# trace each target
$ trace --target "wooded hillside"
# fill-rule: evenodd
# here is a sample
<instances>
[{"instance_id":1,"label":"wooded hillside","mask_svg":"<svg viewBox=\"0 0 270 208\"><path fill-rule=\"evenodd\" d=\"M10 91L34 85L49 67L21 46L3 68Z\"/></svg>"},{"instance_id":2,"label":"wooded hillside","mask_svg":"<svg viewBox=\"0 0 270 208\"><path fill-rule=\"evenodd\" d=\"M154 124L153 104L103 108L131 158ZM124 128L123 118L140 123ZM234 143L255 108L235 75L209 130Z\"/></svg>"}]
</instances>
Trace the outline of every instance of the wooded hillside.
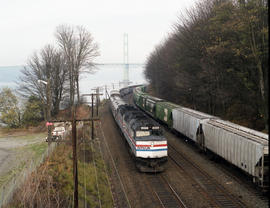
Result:
<instances>
[{"instance_id":1,"label":"wooded hillside","mask_svg":"<svg viewBox=\"0 0 270 208\"><path fill-rule=\"evenodd\" d=\"M186 15L179 17L177 22L168 38L155 48L148 58L145 71L146 78L149 82L154 95L179 104L188 107L211 114L260 131L268 129L268 1L264 0L204 0L188 11Z\"/></svg>"}]
</instances>

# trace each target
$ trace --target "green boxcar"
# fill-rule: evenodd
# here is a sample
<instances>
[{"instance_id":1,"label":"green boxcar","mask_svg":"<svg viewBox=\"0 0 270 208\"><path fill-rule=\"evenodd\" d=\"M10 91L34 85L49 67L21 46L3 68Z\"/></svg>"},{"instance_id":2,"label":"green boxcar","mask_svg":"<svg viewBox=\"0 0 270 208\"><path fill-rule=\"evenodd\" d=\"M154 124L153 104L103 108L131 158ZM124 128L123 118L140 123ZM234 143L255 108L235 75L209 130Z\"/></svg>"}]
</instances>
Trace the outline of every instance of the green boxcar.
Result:
<instances>
[{"instance_id":1,"label":"green boxcar","mask_svg":"<svg viewBox=\"0 0 270 208\"><path fill-rule=\"evenodd\" d=\"M156 103L156 113L155 118L156 118L163 122L167 124L169 128L172 128L173 125L172 110L176 108L177 108L181 107L177 105L170 102L160 102Z\"/></svg>"},{"instance_id":2,"label":"green boxcar","mask_svg":"<svg viewBox=\"0 0 270 208\"><path fill-rule=\"evenodd\" d=\"M145 94L147 93L142 92L142 87L136 87L133 93L134 101L136 104L138 106L153 117L160 120L161 121L168 125L169 128L172 128L173 124L172 115L172 109L181 107L177 105L152 96Z\"/></svg>"},{"instance_id":3,"label":"green boxcar","mask_svg":"<svg viewBox=\"0 0 270 208\"><path fill-rule=\"evenodd\" d=\"M143 109L145 108L144 105L145 107L145 102L147 94L141 91L141 87L137 87L137 89L136 87L133 93L133 98L136 105Z\"/></svg>"},{"instance_id":4,"label":"green boxcar","mask_svg":"<svg viewBox=\"0 0 270 208\"><path fill-rule=\"evenodd\" d=\"M139 97L139 93L137 92L136 91L135 89L133 92L133 100L136 105L138 102Z\"/></svg>"},{"instance_id":5,"label":"green boxcar","mask_svg":"<svg viewBox=\"0 0 270 208\"><path fill-rule=\"evenodd\" d=\"M157 116L156 115L156 103L159 102L163 102L163 100L155 97L151 96L148 95L146 99L145 106L145 110L153 117Z\"/></svg>"},{"instance_id":6,"label":"green boxcar","mask_svg":"<svg viewBox=\"0 0 270 208\"><path fill-rule=\"evenodd\" d=\"M147 87L148 86L144 85L140 87L142 92L146 92Z\"/></svg>"},{"instance_id":7,"label":"green boxcar","mask_svg":"<svg viewBox=\"0 0 270 208\"><path fill-rule=\"evenodd\" d=\"M139 103L138 102L139 97L141 93L141 89L140 91L139 87L136 87L133 91L133 99L135 104Z\"/></svg>"},{"instance_id":8,"label":"green boxcar","mask_svg":"<svg viewBox=\"0 0 270 208\"><path fill-rule=\"evenodd\" d=\"M138 106L142 108L144 110L146 110L146 104L147 94L143 93L141 93L138 100Z\"/></svg>"}]
</instances>

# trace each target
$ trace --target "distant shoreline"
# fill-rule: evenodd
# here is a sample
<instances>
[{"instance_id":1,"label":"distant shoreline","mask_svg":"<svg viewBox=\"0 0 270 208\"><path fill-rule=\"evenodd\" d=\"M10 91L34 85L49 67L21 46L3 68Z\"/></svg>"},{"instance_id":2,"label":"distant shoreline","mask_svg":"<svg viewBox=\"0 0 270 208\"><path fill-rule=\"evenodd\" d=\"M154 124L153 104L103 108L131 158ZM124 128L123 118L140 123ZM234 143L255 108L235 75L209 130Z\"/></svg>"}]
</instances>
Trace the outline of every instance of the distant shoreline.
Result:
<instances>
[{"instance_id":1,"label":"distant shoreline","mask_svg":"<svg viewBox=\"0 0 270 208\"><path fill-rule=\"evenodd\" d=\"M0 66L0 69L9 68L16 68L21 67L22 68L26 66L27 65L16 65L10 66L12 65L8 66Z\"/></svg>"},{"instance_id":2,"label":"distant shoreline","mask_svg":"<svg viewBox=\"0 0 270 208\"><path fill-rule=\"evenodd\" d=\"M119 85L123 78L123 71L125 68L123 64L111 64L113 65L107 64L109 65L97 65L97 69L95 74L84 73L81 78L80 83L81 87L80 89L81 93L87 93L91 92L91 89L99 86L103 86L107 85L108 88L112 87L112 83L114 83L114 86ZM5 86L10 87L14 89L18 87L16 82L19 81L19 77L22 75L21 70L26 66L20 65L15 66L0 66L0 88L5 87ZM146 81L143 74L144 65L139 65L135 64L129 66L129 76L130 80L135 84L141 83L145 83Z\"/></svg>"}]
</instances>

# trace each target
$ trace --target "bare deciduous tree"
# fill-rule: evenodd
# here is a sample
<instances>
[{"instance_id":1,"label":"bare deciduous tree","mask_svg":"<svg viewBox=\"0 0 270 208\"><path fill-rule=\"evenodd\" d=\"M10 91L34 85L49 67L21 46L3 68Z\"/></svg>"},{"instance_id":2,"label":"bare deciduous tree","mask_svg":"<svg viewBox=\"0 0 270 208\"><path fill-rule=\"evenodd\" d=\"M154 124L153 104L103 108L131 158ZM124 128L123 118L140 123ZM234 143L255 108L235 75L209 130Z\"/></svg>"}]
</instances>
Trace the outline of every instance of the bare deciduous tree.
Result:
<instances>
[{"instance_id":1,"label":"bare deciduous tree","mask_svg":"<svg viewBox=\"0 0 270 208\"><path fill-rule=\"evenodd\" d=\"M32 57L29 58L27 65L21 72L22 76L19 77L19 81L17 82L18 86L19 93L26 96L34 95L42 99L43 103L43 108L44 112L48 112L46 110L47 106L46 105L47 101L46 92L46 87L42 86L38 82L38 80L50 81L52 95L53 109L53 113L56 114L59 110L59 104L63 97L65 92L64 87L66 80L67 70L65 65L65 61L61 52L56 50L53 46L47 45L41 50L39 54L35 52Z\"/></svg>"},{"instance_id":2,"label":"bare deciduous tree","mask_svg":"<svg viewBox=\"0 0 270 208\"><path fill-rule=\"evenodd\" d=\"M93 59L99 55L98 49L98 45L95 43L91 33L81 26L76 26L76 27L65 25L59 25L56 30L56 37L60 47L62 49L65 56L69 74L70 90L70 103L72 106L74 102L75 92L76 88L77 99L80 103L79 84L79 79L80 75L83 70L89 72L93 71Z\"/></svg>"}]
</instances>

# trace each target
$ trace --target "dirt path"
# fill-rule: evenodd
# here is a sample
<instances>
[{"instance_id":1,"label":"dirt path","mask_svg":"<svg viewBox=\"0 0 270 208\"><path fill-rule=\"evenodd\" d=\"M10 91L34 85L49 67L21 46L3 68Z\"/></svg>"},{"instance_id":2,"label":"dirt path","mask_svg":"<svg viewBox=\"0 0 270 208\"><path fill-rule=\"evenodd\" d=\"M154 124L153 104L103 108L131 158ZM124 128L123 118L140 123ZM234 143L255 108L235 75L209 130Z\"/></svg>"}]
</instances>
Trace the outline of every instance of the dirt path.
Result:
<instances>
[{"instance_id":1,"label":"dirt path","mask_svg":"<svg viewBox=\"0 0 270 208\"><path fill-rule=\"evenodd\" d=\"M1 174L5 169L6 171L6 167L9 162L12 158L12 151L6 150L8 149L0 148L0 176Z\"/></svg>"},{"instance_id":2,"label":"dirt path","mask_svg":"<svg viewBox=\"0 0 270 208\"><path fill-rule=\"evenodd\" d=\"M45 140L44 135L42 134L33 134L29 135L23 134L19 134L21 135L17 135L0 137L0 178L7 173L13 168L16 167L24 155L25 154L17 150L31 144L40 143Z\"/></svg>"}]
</instances>

